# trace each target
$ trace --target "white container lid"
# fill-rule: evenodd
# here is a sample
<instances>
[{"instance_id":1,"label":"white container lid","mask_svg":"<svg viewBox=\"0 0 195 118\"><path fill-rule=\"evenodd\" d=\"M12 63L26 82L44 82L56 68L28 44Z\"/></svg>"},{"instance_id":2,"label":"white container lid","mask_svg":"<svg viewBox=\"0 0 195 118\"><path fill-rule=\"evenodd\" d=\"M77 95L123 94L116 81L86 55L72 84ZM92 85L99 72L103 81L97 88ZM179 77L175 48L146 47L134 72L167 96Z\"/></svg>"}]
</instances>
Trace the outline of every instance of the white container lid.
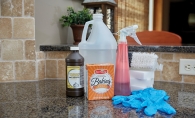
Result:
<instances>
[{"instance_id":1,"label":"white container lid","mask_svg":"<svg viewBox=\"0 0 195 118\"><path fill-rule=\"evenodd\" d=\"M70 50L79 50L79 47L75 47L77 46L73 47L70 47Z\"/></svg>"},{"instance_id":2,"label":"white container lid","mask_svg":"<svg viewBox=\"0 0 195 118\"><path fill-rule=\"evenodd\" d=\"M88 3L95 2L110 2L114 4L116 4L115 0L84 0L83 4L84 3Z\"/></svg>"},{"instance_id":3,"label":"white container lid","mask_svg":"<svg viewBox=\"0 0 195 118\"><path fill-rule=\"evenodd\" d=\"M93 14L93 19L103 19L103 14L97 13L95 14Z\"/></svg>"}]
</instances>

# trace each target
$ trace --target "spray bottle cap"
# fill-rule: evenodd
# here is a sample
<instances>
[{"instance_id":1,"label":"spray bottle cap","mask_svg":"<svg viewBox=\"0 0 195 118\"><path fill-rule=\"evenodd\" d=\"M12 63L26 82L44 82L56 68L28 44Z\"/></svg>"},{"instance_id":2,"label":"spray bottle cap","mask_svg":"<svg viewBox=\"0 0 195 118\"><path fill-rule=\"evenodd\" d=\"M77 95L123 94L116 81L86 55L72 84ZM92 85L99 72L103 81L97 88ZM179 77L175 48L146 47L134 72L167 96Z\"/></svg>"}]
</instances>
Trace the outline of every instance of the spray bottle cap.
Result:
<instances>
[{"instance_id":1,"label":"spray bottle cap","mask_svg":"<svg viewBox=\"0 0 195 118\"><path fill-rule=\"evenodd\" d=\"M120 32L120 37L119 42L126 42L126 36L129 36L133 38L138 44L142 45L138 38L136 34L136 30L138 27L138 25L131 25L133 26L126 27L122 29L118 32Z\"/></svg>"}]
</instances>

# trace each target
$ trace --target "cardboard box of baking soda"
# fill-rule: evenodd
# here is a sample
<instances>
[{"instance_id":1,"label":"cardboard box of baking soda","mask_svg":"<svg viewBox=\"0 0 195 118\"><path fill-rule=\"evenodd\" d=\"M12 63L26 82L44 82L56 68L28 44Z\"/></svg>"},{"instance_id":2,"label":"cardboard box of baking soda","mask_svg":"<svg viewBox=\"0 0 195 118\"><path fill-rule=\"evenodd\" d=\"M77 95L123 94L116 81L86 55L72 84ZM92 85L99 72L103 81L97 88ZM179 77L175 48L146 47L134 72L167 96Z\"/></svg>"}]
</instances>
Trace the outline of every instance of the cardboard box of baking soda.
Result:
<instances>
[{"instance_id":1,"label":"cardboard box of baking soda","mask_svg":"<svg viewBox=\"0 0 195 118\"><path fill-rule=\"evenodd\" d=\"M86 65L87 73L87 91L86 95L89 101L90 100L96 100L107 99L111 99L114 95L114 64L110 64L105 63L107 64L88 64Z\"/></svg>"}]
</instances>

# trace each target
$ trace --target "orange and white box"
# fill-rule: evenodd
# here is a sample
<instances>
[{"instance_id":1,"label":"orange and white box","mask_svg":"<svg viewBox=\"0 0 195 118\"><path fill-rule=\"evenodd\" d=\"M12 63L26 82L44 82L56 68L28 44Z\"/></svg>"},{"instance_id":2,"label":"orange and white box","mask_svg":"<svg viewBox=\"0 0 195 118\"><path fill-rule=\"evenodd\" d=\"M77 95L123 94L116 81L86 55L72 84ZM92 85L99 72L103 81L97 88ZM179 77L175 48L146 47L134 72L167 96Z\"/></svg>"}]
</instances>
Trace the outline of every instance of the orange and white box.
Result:
<instances>
[{"instance_id":1,"label":"orange and white box","mask_svg":"<svg viewBox=\"0 0 195 118\"><path fill-rule=\"evenodd\" d=\"M87 91L86 95L89 101L90 100L96 100L107 99L111 99L114 95L114 64L88 64L86 65L87 71L87 79L88 77L87 84Z\"/></svg>"}]
</instances>

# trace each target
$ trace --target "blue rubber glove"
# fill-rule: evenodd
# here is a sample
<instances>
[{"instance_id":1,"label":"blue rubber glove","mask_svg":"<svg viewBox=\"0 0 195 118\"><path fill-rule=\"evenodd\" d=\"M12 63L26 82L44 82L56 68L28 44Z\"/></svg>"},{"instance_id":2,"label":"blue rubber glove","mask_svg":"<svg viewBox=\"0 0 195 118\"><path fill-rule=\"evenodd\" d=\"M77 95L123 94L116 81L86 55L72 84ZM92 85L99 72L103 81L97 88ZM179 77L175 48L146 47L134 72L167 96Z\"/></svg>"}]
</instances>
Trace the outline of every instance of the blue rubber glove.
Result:
<instances>
[{"instance_id":1,"label":"blue rubber glove","mask_svg":"<svg viewBox=\"0 0 195 118\"><path fill-rule=\"evenodd\" d=\"M176 114L176 113L175 109L166 102L165 101L161 101L160 104L156 104L157 110L162 111L160 112L164 112L168 114Z\"/></svg>"},{"instance_id":2,"label":"blue rubber glove","mask_svg":"<svg viewBox=\"0 0 195 118\"><path fill-rule=\"evenodd\" d=\"M148 116L152 116L152 115L156 114L157 110L156 106L154 104L150 104L152 105L148 106L144 109L144 113Z\"/></svg>"},{"instance_id":3,"label":"blue rubber glove","mask_svg":"<svg viewBox=\"0 0 195 118\"><path fill-rule=\"evenodd\" d=\"M114 105L121 104L126 107L128 107L135 108L137 112L144 108L144 113L149 116L156 114L157 110L164 112L168 114L174 114L176 113L175 109L166 102L169 98L169 97L165 91L161 90L157 90L153 88L145 88L147 89L137 91L133 91L131 96L115 96L112 98L113 102Z\"/></svg>"},{"instance_id":4,"label":"blue rubber glove","mask_svg":"<svg viewBox=\"0 0 195 118\"><path fill-rule=\"evenodd\" d=\"M112 98L113 102L112 101L113 105L121 104L122 102L127 100L127 96L115 96Z\"/></svg>"}]
</instances>

